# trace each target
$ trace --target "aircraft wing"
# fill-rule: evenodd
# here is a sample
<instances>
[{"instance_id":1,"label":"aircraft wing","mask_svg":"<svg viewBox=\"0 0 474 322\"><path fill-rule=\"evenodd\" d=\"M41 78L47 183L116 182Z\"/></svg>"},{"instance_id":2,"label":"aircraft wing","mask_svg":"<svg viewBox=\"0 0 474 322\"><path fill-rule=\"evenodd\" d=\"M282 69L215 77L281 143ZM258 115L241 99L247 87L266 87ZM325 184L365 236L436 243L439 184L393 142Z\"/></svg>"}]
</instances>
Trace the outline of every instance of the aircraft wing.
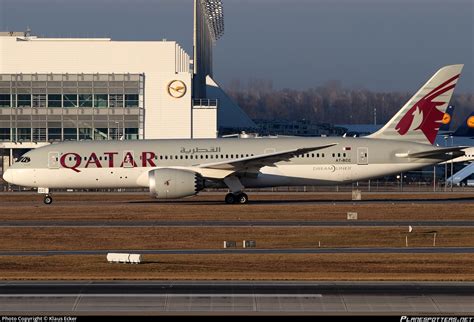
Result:
<instances>
[{"instance_id":1,"label":"aircraft wing","mask_svg":"<svg viewBox=\"0 0 474 322\"><path fill-rule=\"evenodd\" d=\"M465 146L457 146L459 147L454 147L440 148L423 151L419 152L407 153L397 153L396 155L397 157L408 158L435 158L444 156L447 153L452 153L454 157L456 157L464 155L463 149L468 148Z\"/></svg>"},{"instance_id":2,"label":"aircraft wing","mask_svg":"<svg viewBox=\"0 0 474 322\"><path fill-rule=\"evenodd\" d=\"M197 167L203 169L223 170L226 172L230 173L248 170L250 169L254 170L258 170L263 167L268 166L274 166L276 162L286 161L298 155L304 154L313 151L335 146L337 143L297 149L264 154L247 157L223 161L222 162L210 163L198 165Z\"/></svg>"}]
</instances>

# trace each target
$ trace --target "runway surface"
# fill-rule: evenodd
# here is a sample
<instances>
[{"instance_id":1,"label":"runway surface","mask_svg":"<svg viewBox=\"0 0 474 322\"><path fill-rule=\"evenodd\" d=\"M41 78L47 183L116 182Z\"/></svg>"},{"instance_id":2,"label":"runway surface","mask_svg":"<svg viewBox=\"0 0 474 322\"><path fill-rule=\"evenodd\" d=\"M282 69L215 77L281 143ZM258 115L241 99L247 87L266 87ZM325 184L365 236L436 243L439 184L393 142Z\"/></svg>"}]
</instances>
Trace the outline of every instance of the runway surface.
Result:
<instances>
[{"instance_id":1,"label":"runway surface","mask_svg":"<svg viewBox=\"0 0 474 322\"><path fill-rule=\"evenodd\" d=\"M35 281L33 282L0 282L0 313L5 314L35 314L46 313L99 314L104 313L125 314L190 314L202 312L229 313L257 313L302 314L308 313L325 314L408 314L446 313L467 315L474 313L474 282L446 283L400 282L309 282L305 281L287 282L191 281L93 281L75 282Z\"/></svg>"},{"instance_id":2,"label":"runway surface","mask_svg":"<svg viewBox=\"0 0 474 322\"><path fill-rule=\"evenodd\" d=\"M339 221L292 221L240 220L199 220L191 221L187 220L179 221L80 221L59 221L45 220L41 221L35 220L27 221L6 221L0 222L0 227L11 228L21 227L30 228L56 227L61 228L88 227L99 227L97 228L118 227L196 227L319 227L399 227L403 226L430 227L474 227L474 221L461 220L439 221L382 221L378 220L372 221L359 221L355 220Z\"/></svg>"},{"instance_id":3,"label":"runway surface","mask_svg":"<svg viewBox=\"0 0 474 322\"><path fill-rule=\"evenodd\" d=\"M379 248L329 248L279 249L211 249L168 249L146 250L135 249L91 250L51 250L29 251L0 251L0 256L41 256L64 255L104 255L110 252L115 253L129 253L152 254L190 255L191 254L283 254L304 254L351 253L368 254L372 253L397 254L412 254L417 253L440 254L451 254L474 253L474 247L407 247L399 248L381 247Z\"/></svg>"}]
</instances>

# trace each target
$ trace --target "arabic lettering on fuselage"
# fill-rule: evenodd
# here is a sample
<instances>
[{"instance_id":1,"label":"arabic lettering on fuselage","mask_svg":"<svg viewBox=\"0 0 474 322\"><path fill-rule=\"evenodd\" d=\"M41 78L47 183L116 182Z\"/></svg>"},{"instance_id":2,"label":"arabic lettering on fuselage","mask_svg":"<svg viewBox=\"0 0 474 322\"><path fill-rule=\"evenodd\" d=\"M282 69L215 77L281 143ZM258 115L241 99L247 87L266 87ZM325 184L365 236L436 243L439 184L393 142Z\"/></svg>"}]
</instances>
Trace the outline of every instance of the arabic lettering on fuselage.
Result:
<instances>
[{"instance_id":1,"label":"arabic lettering on fuselage","mask_svg":"<svg viewBox=\"0 0 474 322\"><path fill-rule=\"evenodd\" d=\"M202 148L194 147L196 148L188 148L182 147L180 151L182 153L189 154L208 153L217 153L221 151L221 149L220 147Z\"/></svg>"}]
</instances>

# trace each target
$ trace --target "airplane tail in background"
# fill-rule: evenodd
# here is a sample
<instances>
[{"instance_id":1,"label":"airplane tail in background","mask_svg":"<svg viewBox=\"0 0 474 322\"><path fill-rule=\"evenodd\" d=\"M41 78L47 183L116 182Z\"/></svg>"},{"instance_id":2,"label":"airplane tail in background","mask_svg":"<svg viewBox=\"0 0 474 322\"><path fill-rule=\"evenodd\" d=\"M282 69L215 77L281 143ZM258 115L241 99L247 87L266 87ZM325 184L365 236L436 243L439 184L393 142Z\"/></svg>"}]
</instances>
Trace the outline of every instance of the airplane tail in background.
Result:
<instances>
[{"instance_id":1,"label":"airplane tail in background","mask_svg":"<svg viewBox=\"0 0 474 322\"><path fill-rule=\"evenodd\" d=\"M453 105L449 105L442 119L442 124L439 129L440 132L445 132L449 131L452 120L455 107Z\"/></svg>"},{"instance_id":2,"label":"airplane tail in background","mask_svg":"<svg viewBox=\"0 0 474 322\"><path fill-rule=\"evenodd\" d=\"M461 125L453 134L453 136L472 137L474 137L474 112L472 112Z\"/></svg>"},{"instance_id":3,"label":"airplane tail in background","mask_svg":"<svg viewBox=\"0 0 474 322\"><path fill-rule=\"evenodd\" d=\"M463 65L450 65L439 69L399 111L387 124L378 131L367 137L373 138L418 142L433 144L440 127L448 105L461 72Z\"/></svg>"}]
</instances>

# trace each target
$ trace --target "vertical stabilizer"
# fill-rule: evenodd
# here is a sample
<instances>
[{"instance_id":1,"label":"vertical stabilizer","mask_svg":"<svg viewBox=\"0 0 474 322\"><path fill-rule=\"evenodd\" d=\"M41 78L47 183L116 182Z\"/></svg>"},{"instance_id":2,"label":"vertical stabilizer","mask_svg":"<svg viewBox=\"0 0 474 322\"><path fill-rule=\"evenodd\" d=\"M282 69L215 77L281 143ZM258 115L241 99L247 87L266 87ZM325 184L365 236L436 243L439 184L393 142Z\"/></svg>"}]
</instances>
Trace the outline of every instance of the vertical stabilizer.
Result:
<instances>
[{"instance_id":1,"label":"vertical stabilizer","mask_svg":"<svg viewBox=\"0 0 474 322\"><path fill-rule=\"evenodd\" d=\"M455 87L460 75L463 65L450 65L442 68L435 73L383 128L368 137L375 138L408 141L433 144L440 127L447 108Z\"/></svg>"}]
</instances>

